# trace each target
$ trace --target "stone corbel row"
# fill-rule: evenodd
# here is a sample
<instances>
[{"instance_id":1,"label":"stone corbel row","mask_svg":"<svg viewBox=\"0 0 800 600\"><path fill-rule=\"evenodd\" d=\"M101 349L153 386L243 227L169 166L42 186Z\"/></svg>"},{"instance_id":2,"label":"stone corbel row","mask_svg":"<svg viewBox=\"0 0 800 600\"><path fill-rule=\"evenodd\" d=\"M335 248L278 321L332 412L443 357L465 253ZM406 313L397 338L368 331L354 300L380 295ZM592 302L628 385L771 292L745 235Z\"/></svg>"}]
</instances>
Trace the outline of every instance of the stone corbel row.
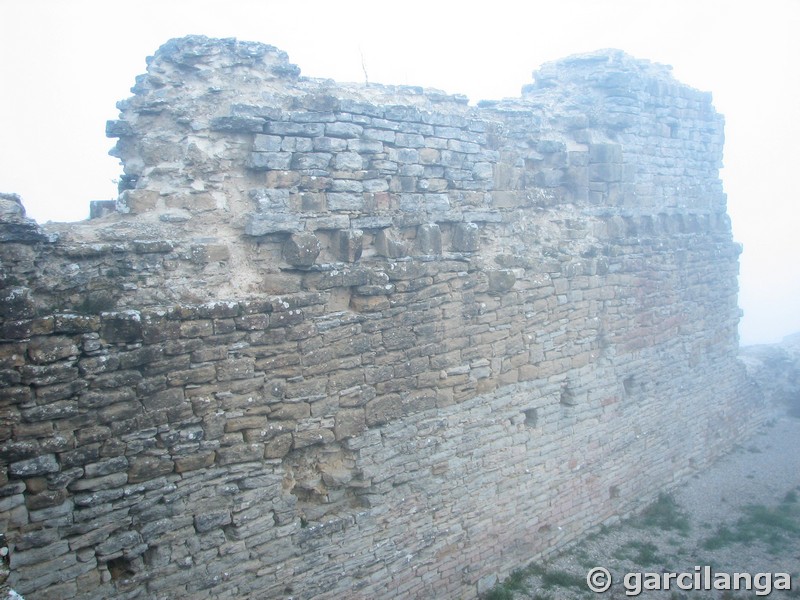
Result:
<instances>
[{"instance_id":1,"label":"stone corbel row","mask_svg":"<svg viewBox=\"0 0 800 600\"><path fill-rule=\"evenodd\" d=\"M437 223L425 223L417 226L415 240L408 240L394 234L388 224L377 229L374 238L375 254L387 258L401 258L414 255L433 256L443 254L442 231ZM289 215L271 215L279 218L274 227L265 232L251 227L245 230L247 234L256 237L272 234L288 234L283 242L282 251L284 260L293 267L306 268L314 265L322 250L322 243L315 233L299 230L300 219L296 224L282 217L296 218ZM351 228L332 231L332 251L339 262L356 263L361 259L364 247L364 229ZM476 223L467 222L454 224L451 242L452 252L468 253L477 251L480 243L480 228Z\"/></svg>"}]
</instances>

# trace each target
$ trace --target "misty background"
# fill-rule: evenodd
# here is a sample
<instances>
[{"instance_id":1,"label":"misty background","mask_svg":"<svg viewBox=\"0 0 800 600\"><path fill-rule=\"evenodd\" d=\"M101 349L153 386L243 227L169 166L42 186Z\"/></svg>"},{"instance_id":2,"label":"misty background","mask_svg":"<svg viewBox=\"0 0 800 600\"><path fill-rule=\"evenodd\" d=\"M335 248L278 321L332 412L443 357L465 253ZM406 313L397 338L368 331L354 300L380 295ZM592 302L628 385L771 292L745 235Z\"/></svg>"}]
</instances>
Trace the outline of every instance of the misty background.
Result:
<instances>
[{"instance_id":1,"label":"misty background","mask_svg":"<svg viewBox=\"0 0 800 600\"><path fill-rule=\"evenodd\" d=\"M800 34L800 0L766 0L755 4L725 0L536 0L523 3L506 0L478 3L408 0L402 3L356 1L266 0L141 0L124 4L99 0L0 0L0 191L20 193L29 215L41 222L87 219L89 201L116 198L115 180L122 172L117 160L107 155L114 141L104 137L105 120L117 118L116 101L129 97L135 76L145 71L145 58L170 38L193 34L261 41L286 51L305 76L364 82L366 70L370 82L426 86L467 95L471 101L517 96L541 63L574 54L613 46L637 57L671 65L677 80L713 94L715 108L727 118L723 176L735 239L742 244L739 304L745 312L739 331L743 344L775 342L800 328L800 209L798 203L797 142L800 138Z\"/></svg>"}]
</instances>

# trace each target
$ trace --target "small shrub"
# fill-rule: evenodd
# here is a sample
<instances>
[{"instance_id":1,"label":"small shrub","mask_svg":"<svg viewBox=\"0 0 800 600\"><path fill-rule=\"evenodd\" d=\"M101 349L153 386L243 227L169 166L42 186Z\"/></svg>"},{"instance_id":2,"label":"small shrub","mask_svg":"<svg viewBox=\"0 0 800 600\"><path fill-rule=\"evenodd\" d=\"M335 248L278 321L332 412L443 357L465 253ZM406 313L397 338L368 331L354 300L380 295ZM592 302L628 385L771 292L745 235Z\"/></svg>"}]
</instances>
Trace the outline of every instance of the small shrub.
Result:
<instances>
[{"instance_id":1,"label":"small shrub","mask_svg":"<svg viewBox=\"0 0 800 600\"><path fill-rule=\"evenodd\" d=\"M800 536L800 508L796 504L797 498L793 491L787 494L782 504L772 508L761 505L752 505L745 508L745 515L737 521L733 529L723 525L718 527L717 531L703 542L704 547L708 549L716 549L735 543L750 543L757 541L767 544L769 552L775 554L781 551L787 544L788 538Z\"/></svg>"},{"instance_id":2,"label":"small shrub","mask_svg":"<svg viewBox=\"0 0 800 600\"><path fill-rule=\"evenodd\" d=\"M635 541L630 543L626 547L618 549L614 554L614 557L620 559L627 559L639 566L647 566L664 563L664 558L657 554L658 548L655 544L648 542Z\"/></svg>"},{"instance_id":3,"label":"small shrub","mask_svg":"<svg viewBox=\"0 0 800 600\"><path fill-rule=\"evenodd\" d=\"M644 528L655 527L666 531L675 530L685 534L689 531L690 527L689 521L687 516L680 508L671 495L664 493L660 493L656 501L646 508L633 523L635 527Z\"/></svg>"}]
</instances>

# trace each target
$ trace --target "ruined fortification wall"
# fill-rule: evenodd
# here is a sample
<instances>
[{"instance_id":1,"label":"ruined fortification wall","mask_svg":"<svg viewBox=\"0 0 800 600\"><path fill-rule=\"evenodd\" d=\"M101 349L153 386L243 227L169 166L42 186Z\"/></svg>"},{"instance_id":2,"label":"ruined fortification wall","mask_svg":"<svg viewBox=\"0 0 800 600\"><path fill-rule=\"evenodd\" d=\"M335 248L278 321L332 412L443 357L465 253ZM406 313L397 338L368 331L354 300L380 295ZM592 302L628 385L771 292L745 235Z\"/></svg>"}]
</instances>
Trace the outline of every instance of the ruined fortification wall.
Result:
<instances>
[{"instance_id":1,"label":"ruined fortification wall","mask_svg":"<svg viewBox=\"0 0 800 600\"><path fill-rule=\"evenodd\" d=\"M345 84L303 78L282 52L260 44L192 37L169 42L159 50L108 128L124 167L117 212L86 223L40 227L27 220L16 197L2 197L2 287L0 524L12 547L12 585L32 598L307 598L470 597L521 564L636 506L722 452L762 418L737 361L737 259L719 176L724 126L708 95L681 85L663 68L611 50L545 65L518 99L469 106L464 98L419 88Z\"/></svg>"}]
</instances>

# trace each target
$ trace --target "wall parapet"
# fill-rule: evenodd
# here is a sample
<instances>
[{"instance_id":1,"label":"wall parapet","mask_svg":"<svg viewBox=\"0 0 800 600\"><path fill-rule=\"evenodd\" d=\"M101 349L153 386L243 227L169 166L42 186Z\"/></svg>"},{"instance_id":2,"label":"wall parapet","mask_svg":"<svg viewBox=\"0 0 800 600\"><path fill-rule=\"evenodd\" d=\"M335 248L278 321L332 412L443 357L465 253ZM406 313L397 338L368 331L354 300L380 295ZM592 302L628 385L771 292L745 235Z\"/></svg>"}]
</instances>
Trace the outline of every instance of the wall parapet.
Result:
<instances>
[{"instance_id":1,"label":"wall parapet","mask_svg":"<svg viewBox=\"0 0 800 600\"><path fill-rule=\"evenodd\" d=\"M736 359L738 245L733 242L719 175L724 126L708 95L679 84L664 67L609 50L544 65L520 98L470 105L464 97L415 87L345 84L303 77L282 51L262 44L191 36L162 45L107 128L124 169L115 212L101 206L87 223L37 226L12 194L0 197L2 432L0 522L12 548L12 582L19 591L79 598L154 596L191 597L469 597L537 554L546 553L638 503L717 456L764 417Z\"/></svg>"}]
</instances>

